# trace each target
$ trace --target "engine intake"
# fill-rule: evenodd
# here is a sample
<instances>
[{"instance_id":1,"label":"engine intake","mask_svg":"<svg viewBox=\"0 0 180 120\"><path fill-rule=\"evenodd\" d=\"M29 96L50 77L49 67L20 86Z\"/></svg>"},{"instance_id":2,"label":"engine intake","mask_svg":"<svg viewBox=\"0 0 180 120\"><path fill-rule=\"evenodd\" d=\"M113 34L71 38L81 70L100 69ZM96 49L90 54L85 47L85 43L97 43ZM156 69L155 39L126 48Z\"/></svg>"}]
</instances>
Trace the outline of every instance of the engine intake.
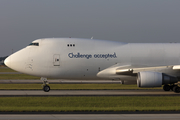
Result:
<instances>
[{"instance_id":1,"label":"engine intake","mask_svg":"<svg viewBox=\"0 0 180 120\"><path fill-rule=\"evenodd\" d=\"M166 74L157 72L143 71L144 72L140 72L138 73L137 84L138 87L160 87L165 84L172 84L178 82L178 78L176 77L170 76Z\"/></svg>"}]
</instances>

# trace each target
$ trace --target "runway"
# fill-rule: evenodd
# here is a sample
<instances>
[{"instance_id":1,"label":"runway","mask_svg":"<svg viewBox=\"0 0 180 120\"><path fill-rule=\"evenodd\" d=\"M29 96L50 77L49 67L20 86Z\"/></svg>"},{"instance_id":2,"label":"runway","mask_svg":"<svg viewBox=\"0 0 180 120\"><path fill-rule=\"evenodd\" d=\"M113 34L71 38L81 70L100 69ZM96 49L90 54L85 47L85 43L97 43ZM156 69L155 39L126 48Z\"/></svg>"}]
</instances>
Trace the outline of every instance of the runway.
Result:
<instances>
[{"instance_id":1,"label":"runway","mask_svg":"<svg viewBox=\"0 0 180 120\"><path fill-rule=\"evenodd\" d=\"M119 80L71 80L55 79L51 79L47 81L51 84L121 84L121 81ZM37 80L31 79L33 80L0 80L0 84L42 84L42 81L41 80Z\"/></svg>"},{"instance_id":2,"label":"runway","mask_svg":"<svg viewBox=\"0 0 180 120\"><path fill-rule=\"evenodd\" d=\"M42 90L0 90L0 97L7 96L13 97L16 96L180 96L180 92L179 94L172 91L164 92L166 91L160 90L52 90L49 92L45 92Z\"/></svg>"},{"instance_id":3,"label":"runway","mask_svg":"<svg viewBox=\"0 0 180 120\"><path fill-rule=\"evenodd\" d=\"M0 120L32 120L36 119L37 120L121 120L119 119L124 120L179 120L180 116L180 114L41 114L43 115L31 114L26 115L24 114L16 114L18 115L12 114L3 114L5 115L0 115Z\"/></svg>"}]
</instances>

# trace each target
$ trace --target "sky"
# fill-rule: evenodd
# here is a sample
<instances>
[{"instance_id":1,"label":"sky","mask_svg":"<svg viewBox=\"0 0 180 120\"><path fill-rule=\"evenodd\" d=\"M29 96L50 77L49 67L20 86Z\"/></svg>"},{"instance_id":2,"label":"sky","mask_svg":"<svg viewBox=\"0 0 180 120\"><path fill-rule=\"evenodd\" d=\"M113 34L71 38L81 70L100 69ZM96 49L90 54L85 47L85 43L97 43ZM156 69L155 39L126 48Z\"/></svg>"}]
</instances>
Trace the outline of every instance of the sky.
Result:
<instances>
[{"instance_id":1,"label":"sky","mask_svg":"<svg viewBox=\"0 0 180 120\"><path fill-rule=\"evenodd\" d=\"M0 57L6 56L11 54L25 47L34 40L41 38L63 37L84 38L90 38L93 36L94 39L100 39L118 41L123 42L144 43L163 42L161 43L170 42L180 42L180 0L0 0Z\"/></svg>"}]
</instances>

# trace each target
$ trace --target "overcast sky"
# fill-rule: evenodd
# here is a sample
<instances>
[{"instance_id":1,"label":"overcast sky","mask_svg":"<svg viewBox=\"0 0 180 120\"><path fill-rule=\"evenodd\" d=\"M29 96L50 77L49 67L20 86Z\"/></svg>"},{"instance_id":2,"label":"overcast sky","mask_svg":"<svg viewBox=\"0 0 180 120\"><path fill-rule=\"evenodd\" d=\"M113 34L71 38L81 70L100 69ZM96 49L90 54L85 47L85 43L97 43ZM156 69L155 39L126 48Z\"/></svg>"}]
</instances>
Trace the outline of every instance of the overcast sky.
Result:
<instances>
[{"instance_id":1,"label":"overcast sky","mask_svg":"<svg viewBox=\"0 0 180 120\"><path fill-rule=\"evenodd\" d=\"M94 35L94 39L102 39L126 42L180 42L180 0L0 0L0 57L12 54L12 48L14 52L22 48L23 48L34 40L39 38L62 37L90 38Z\"/></svg>"}]
</instances>

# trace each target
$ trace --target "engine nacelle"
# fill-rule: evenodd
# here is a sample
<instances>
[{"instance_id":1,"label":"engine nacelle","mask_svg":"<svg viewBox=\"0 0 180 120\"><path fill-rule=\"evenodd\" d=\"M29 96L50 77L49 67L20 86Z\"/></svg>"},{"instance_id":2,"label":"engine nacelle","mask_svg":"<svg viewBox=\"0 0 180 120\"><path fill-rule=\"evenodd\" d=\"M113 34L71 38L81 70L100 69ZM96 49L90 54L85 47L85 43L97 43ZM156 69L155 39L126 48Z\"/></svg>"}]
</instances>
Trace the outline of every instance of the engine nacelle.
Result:
<instances>
[{"instance_id":1,"label":"engine nacelle","mask_svg":"<svg viewBox=\"0 0 180 120\"><path fill-rule=\"evenodd\" d=\"M137 84L138 87L160 87L165 84L172 84L178 82L178 81L177 77L170 76L163 73L156 72L144 71L142 72L140 72L138 73Z\"/></svg>"}]
</instances>

